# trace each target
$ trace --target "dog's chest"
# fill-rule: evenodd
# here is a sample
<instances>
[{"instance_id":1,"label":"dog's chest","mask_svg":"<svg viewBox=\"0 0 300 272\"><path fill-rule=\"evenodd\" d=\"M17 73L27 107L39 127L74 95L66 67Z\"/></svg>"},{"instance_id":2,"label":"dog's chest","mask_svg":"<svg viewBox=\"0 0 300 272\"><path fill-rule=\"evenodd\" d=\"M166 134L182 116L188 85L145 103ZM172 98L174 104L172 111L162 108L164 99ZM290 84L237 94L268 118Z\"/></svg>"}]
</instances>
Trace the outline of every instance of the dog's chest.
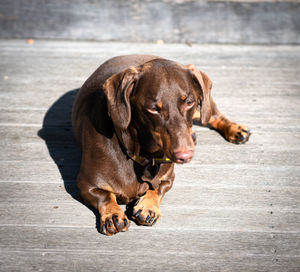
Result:
<instances>
[{"instance_id":1,"label":"dog's chest","mask_svg":"<svg viewBox=\"0 0 300 272\"><path fill-rule=\"evenodd\" d=\"M160 183L164 180L174 179L173 169L173 165L169 164L170 165L160 165L158 171L155 176L146 178L143 174L142 168L138 166L132 168L133 171L130 179L125 180L120 177L118 184L118 188L116 188L116 192L117 198L121 203L128 203L142 196L149 190L158 189Z\"/></svg>"}]
</instances>

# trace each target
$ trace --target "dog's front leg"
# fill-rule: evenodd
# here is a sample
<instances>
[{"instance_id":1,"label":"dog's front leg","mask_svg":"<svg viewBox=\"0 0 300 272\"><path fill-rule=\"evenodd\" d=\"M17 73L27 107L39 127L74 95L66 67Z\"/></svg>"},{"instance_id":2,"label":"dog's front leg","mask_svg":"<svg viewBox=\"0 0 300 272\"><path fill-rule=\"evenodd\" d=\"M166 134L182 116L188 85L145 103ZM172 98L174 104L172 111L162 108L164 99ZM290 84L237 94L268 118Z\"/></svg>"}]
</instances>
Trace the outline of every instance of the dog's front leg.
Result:
<instances>
[{"instance_id":1,"label":"dog's front leg","mask_svg":"<svg viewBox=\"0 0 300 272\"><path fill-rule=\"evenodd\" d=\"M248 126L243 125L233 122L227 118L224 114L220 113L218 109L216 104L211 96L210 97L210 101L212 113L212 115L208 123L209 127L214 129L220 133L227 140L232 143L239 144L240 144L244 143L248 141L251 134L250 130L249 130Z\"/></svg>"},{"instance_id":2,"label":"dog's front leg","mask_svg":"<svg viewBox=\"0 0 300 272\"><path fill-rule=\"evenodd\" d=\"M209 122L209 127L214 129L216 130L223 135L225 139L232 143L239 144L240 144L244 143L248 141L251 134L250 130L247 126L241 125L231 121L223 115L223 116L216 117L212 117Z\"/></svg>"},{"instance_id":3,"label":"dog's front leg","mask_svg":"<svg viewBox=\"0 0 300 272\"><path fill-rule=\"evenodd\" d=\"M168 180L166 181L162 181L158 189L152 190L148 190L145 195L141 197L138 201L138 202L133 209L133 217L139 225L151 226L155 224L160 218L161 216L160 205L165 194L172 186L173 182L173 180Z\"/></svg>"},{"instance_id":4,"label":"dog's front leg","mask_svg":"<svg viewBox=\"0 0 300 272\"><path fill-rule=\"evenodd\" d=\"M80 195L83 200L89 205L97 209L100 215L100 232L106 235L110 236L119 232L127 231L130 224L130 222L125 214L121 208L117 203L115 194L98 188L89 188L83 187L85 188L80 188Z\"/></svg>"}]
</instances>

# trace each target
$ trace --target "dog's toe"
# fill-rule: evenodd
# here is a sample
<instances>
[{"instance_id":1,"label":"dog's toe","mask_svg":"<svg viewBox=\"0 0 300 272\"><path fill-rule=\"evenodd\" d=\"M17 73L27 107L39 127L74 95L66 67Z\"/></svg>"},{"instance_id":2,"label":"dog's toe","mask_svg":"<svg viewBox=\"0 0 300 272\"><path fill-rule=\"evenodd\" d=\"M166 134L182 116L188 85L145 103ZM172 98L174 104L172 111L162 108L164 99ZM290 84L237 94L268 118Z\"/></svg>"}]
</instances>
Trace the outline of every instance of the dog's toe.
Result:
<instances>
[{"instance_id":1,"label":"dog's toe","mask_svg":"<svg viewBox=\"0 0 300 272\"><path fill-rule=\"evenodd\" d=\"M101 222L100 231L101 233L106 235L109 236L113 235L119 232L122 232L127 231L130 225L130 222L124 213L122 214L114 214L103 216L101 218Z\"/></svg>"},{"instance_id":2,"label":"dog's toe","mask_svg":"<svg viewBox=\"0 0 300 272\"><path fill-rule=\"evenodd\" d=\"M233 123L232 123L229 128L227 132L227 135L225 135L228 141L237 144L242 144L247 142L248 141L251 134L251 133L250 129L246 126L241 125Z\"/></svg>"},{"instance_id":3,"label":"dog's toe","mask_svg":"<svg viewBox=\"0 0 300 272\"><path fill-rule=\"evenodd\" d=\"M159 220L160 216L160 212L159 208L155 207L147 208L148 207L144 207L141 209L134 209L133 216L133 217L139 225L151 226L153 225Z\"/></svg>"}]
</instances>

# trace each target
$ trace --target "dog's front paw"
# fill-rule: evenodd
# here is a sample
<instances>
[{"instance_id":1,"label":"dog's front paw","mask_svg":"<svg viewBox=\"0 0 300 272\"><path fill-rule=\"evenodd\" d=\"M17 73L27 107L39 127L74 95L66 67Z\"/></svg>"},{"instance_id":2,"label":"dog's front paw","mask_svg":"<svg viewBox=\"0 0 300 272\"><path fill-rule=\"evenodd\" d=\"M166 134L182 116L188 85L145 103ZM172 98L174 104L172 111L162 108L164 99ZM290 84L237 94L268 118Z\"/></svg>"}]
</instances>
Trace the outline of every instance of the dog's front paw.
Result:
<instances>
[{"instance_id":1,"label":"dog's front paw","mask_svg":"<svg viewBox=\"0 0 300 272\"><path fill-rule=\"evenodd\" d=\"M248 141L251 134L251 132L247 126L240 125L235 123L231 123L228 127L226 133L225 132L225 137L229 142L237 144L242 144L247 142Z\"/></svg>"},{"instance_id":2,"label":"dog's front paw","mask_svg":"<svg viewBox=\"0 0 300 272\"><path fill-rule=\"evenodd\" d=\"M100 232L105 235L110 236L115 234L119 232L123 232L128 230L130 223L130 222L125 214L122 210L121 208L115 210L111 210L109 213L105 213L100 215Z\"/></svg>"},{"instance_id":3,"label":"dog's front paw","mask_svg":"<svg viewBox=\"0 0 300 272\"><path fill-rule=\"evenodd\" d=\"M161 215L159 205L155 200L155 199L148 198L146 194L145 196L141 198L137 205L134 207L133 212L133 218L137 223L139 225L151 226L153 225L160 219Z\"/></svg>"}]
</instances>

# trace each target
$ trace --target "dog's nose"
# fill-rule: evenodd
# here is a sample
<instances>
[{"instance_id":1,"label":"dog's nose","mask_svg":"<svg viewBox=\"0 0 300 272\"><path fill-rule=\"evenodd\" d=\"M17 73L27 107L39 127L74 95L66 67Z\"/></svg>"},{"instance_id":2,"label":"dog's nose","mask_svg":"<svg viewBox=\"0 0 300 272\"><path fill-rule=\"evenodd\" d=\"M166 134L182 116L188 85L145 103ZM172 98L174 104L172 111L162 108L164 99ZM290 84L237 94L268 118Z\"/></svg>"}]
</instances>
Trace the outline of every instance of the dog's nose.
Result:
<instances>
[{"instance_id":1,"label":"dog's nose","mask_svg":"<svg viewBox=\"0 0 300 272\"><path fill-rule=\"evenodd\" d=\"M178 151L174 153L175 161L176 163L180 163L181 164L190 162L192 158L194 153L193 150L188 150L190 151Z\"/></svg>"}]
</instances>

